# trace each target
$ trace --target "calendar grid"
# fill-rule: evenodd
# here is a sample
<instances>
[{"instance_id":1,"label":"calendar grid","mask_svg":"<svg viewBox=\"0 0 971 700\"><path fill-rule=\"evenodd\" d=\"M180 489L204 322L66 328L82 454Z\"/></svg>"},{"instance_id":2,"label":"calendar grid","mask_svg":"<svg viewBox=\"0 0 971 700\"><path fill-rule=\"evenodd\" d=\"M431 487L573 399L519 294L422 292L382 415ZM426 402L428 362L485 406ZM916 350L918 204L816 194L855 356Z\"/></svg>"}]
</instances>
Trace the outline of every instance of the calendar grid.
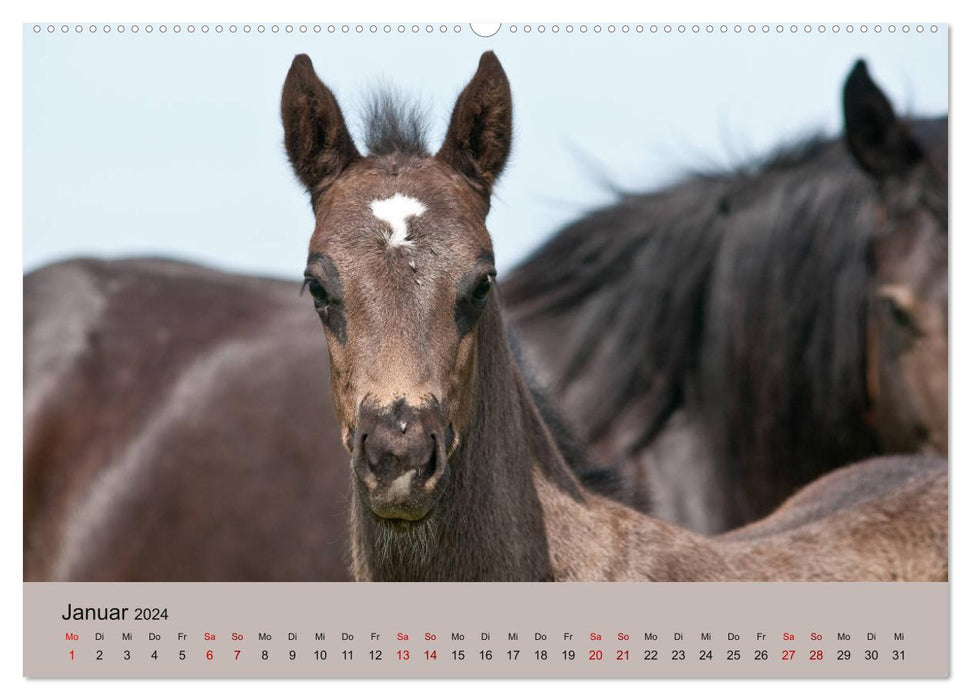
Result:
<instances>
[{"instance_id":1,"label":"calendar grid","mask_svg":"<svg viewBox=\"0 0 971 700\"><path fill-rule=\"evenodd\" d=\"M34 622L25 631L25 676L39 678L84 677L681 677L945 677L949 674L948 632L948 584L440 584L293 584L196 583L158 584L29 583L24 586L25 615Z\"/></svg>"}]
</instances>

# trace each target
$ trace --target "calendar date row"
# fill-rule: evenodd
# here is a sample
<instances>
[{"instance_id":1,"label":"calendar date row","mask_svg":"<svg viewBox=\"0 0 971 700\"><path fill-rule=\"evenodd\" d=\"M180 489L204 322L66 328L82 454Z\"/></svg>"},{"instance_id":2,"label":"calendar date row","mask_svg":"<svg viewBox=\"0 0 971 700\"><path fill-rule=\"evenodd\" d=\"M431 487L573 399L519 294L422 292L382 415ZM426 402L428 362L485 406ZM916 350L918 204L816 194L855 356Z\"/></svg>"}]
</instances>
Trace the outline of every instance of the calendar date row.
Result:
<instances>
[{"instance_id":1,"label":"calendar date row","mask_svg":"<svg viewBox=\"0 0 971 700\"><path fill-rule=\"evenodd\" d=\"M789 663L801 657L813 662L831 660L846 662L861 659L868 662L878 661L882 658L894 661L906 661L906 649L810 649L806 650L786 649L779 650L759 649L687 649L683 648L661 649L594 649L586 650L566 649L506 649L502 650L486 649L454 649L442 651L441 658L458 662L473 659L486 662L495 660L512 661L529 658L539 661L557 660L569 662L578 661L599 662L610 660L621 662L636 660L655 662L666 658L673 662L697 661L709 662L721 657L726 662L742 661L745 656L756 662L780 661ZM372 662L393 661L399 662L420 661L434 662L440 659L439 649L413 650L409 648L360 650L350 649L329 650L325 649L272 651L268 649L236 649L170 650L148 649L140 652L127 648L108 652L104 649L93 649L88 655L95 661L106 661L112 654L124 661L131 661L139 654L154 661L169 657L183 662L195 659L210 662L226 659L236 662L253 659L264 662L279 658L291 662L304 657L321 662L327 661L350 662L361 659ZM67 653L72 661L83 658L81 650L71 649Z\"/></svg>"}]
</instances>

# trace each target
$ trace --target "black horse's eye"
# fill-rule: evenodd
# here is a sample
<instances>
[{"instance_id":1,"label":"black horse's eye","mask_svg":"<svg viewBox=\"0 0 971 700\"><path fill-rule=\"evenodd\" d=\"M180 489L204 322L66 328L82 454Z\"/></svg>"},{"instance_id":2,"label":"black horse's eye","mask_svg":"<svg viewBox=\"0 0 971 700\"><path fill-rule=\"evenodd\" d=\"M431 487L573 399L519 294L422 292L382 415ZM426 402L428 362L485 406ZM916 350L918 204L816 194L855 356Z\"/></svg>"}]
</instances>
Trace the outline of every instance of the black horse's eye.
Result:
<instances>
[{"instance_id":1,"label":"black horse's eye","mask_svg":"<svg viewBox=\"0 0 971 700\"><path fill-rule=\"evenodd\" d=\"M916 335L921 335L920 330L915 321L907 311L894 299L890 297L884 297L882 300L885 308L889 316L898 327Z\"/></svg>"},{"instance_id":2,"label":"black horse's eye","mask_svg":"<svg viewBox=\"0 0 971 700\"><path fill-rule=\"evenodd\" d=\"M493 285L494 278L490 275L482 279L474 289L471 294L471 300L474 305L479 306L483 306Z\"/></svg>"},{"instance_id":3,"label":"black horse's eye","mask_svg":"<svg viewBox=\"0 0 971 700\"><path fill-rule=\"evenodd\" d=\"M314 301L314 306L319 309L323 308L329 304L330 300L329 296L324 288L314 278L306 278L303 286L309 291Z\"/></svg>"}]
</instances>

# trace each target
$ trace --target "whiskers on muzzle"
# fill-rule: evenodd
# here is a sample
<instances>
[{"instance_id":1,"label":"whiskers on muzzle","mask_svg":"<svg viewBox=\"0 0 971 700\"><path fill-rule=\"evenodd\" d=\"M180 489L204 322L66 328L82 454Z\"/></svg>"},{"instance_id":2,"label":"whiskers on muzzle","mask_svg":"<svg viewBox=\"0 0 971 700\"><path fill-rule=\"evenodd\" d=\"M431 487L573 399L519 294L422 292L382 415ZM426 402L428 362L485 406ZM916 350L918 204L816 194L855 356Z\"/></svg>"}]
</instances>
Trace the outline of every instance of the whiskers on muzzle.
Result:
<instances>
[{"instance_id":1,"label":"whiskers on muzzle","mask_svg":"<svg viewBox=\"0 0 971 700\"><path fill-rule=\"evenodd\" d=\"M440 527L440 518L434 513L419 521L392 520L375 517L378 522L376 527L372 528L374 550L378 561L386 562L390 565L409 569L419 568L428 564L437 544Z\"/></svg>"}]
</instances>

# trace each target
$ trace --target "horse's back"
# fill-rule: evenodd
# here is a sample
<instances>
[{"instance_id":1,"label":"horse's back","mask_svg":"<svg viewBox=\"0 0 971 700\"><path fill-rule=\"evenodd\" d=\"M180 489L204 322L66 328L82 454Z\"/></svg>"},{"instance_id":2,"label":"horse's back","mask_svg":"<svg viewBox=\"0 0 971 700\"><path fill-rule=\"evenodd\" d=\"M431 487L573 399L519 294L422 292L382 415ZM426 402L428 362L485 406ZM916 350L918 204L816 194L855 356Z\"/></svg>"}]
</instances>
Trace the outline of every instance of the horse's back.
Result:
<instances>
[{"instance_id":1,"label":"horse's back","mask_svg":"<svg viewBox=\"0 0 971 700\"><path fill-rule=\"evenodd\" d=\"M296 283L226 274L191 265L157 260L104 261L76 260L48 267L24 276L25 427L25 579L154 580L345 579L344 553L347 467L328 393L327 363L318 322Z\"/></svg>"},{"instance_id":2,"label":"horse's back","mask_svg":"<svg viewBox=\"0 0 971 700\"><path fill-rule=\"evenodd\" d=\"M845 467L825 475L799 491L784 503L771 515L757 522L726 534L722 539L740 539L763 536L789 530L839 514L865 512L869 507L886 506L899 500L916 506L917 495L927 493L937 499L943 497L943 506L946 510L947 461L942 458L926 456L896 456L872 459Z\"/></svg>"},{"instance_id":3,"label":"horse's back","mask_svg":"<svg viewBox=\"0 0 971 700\"><path fill-rule=\"evenodd\" d=\"M716 539L757 557L762 553L771 552L778 562L757 561L756 566L768 574L780 567L774 565L784 558L786 567L799 569L801 559L806 569L805 578L816 580L948 580L948 466L944 458L921 456L898 456L872 459L831 472L796 493L768 517ZM815 551L811 560L805 557L805 551ZM790 543L788 548L778 547L783 541Z\"/></svg>"}]
</instances>

